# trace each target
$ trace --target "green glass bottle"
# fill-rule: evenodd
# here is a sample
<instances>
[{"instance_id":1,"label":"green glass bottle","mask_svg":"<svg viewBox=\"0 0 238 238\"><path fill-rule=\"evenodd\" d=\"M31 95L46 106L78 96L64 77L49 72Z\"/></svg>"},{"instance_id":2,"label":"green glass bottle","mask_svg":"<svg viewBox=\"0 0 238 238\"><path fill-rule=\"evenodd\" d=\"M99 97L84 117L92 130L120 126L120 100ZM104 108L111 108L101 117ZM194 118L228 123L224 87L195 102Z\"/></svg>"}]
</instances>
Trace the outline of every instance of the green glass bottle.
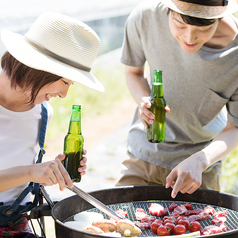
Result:
<instances>
[{"instance_id":1,"label":"green glass bottle","mask_svg":"<svg viewBox=\"0 0 238 238\"><path fill-rule=\"evenodd\" d=\"M150 98L151 106L152 107L148 109L155 115L154 123L152 124L146 124L148 125L147 134L147 140L150 142L155 143L159 143L165 140L165 110L166 102L164 98L163 91L162 75L162 71L160 70L155 70L152 85L152 90Z\"/></svg>"},{"instance_id":2,"label":"green glass bottle","mask_svg":"<svg viewBox=\"0 0 238 238\"><path fill-rule=\"evenodd\" d=\"M81 176L79 172L78 171L78 167L80 167L80 161L82 160L83 152L83 147L84 139L81 132L81 105L72 105L72 110L71 115L68 132L64 139L64 153L67 157L63 160L63 164L70 176L73 182L80 182L81 180Z\"/></svg>"}]
</instances>

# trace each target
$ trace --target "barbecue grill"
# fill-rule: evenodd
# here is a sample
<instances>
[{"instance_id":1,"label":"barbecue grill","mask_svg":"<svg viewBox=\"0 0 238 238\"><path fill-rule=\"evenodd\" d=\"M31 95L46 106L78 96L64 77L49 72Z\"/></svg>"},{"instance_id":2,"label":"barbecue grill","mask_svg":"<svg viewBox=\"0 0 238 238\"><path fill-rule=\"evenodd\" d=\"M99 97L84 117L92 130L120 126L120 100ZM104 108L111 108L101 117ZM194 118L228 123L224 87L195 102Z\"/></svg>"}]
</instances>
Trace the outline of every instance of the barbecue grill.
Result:
<instances>
[{"instance_id":1,"label":"barbecue grill","mask_svg":"<svg viewBox=\"0 0 238 238\"><path fill-rule=\"evenodd\" d=\"M198 208L204 209L208 205L213 206L216 212L226 210L227 212L226 231L218 234L209 235L209 237L221 237L238 238L238 196L233 195L210 190L199 189L192 194L183 194L179 193L175 199L171 199L171 189L167 189L163 186L153 186L131 186L95 191L90 193L91 195L108 206L115 211L121 209L128 212L127 218L135 222L135 208L141 208L148 212L148 205L153 202L161 204L163 206L168 208L171 203L174 202L179 205L189 202L193 205L193 209ZM72 196L55 204L50 212L55 222L55 226L56 238L90 238L99 237L98 235L75 230L64 225L64 222L72 220L74 215L83 211L92 211L101 213L99 210L78 196ZM141 237L151 237L156 235L149 230L142 231ZM209 225L211 220L207 220L200 221L202 228ZM104 214L105 219L109 219L109 217ZM208 236L199 236L204 238Z\"/></svg>"}]
</instances>

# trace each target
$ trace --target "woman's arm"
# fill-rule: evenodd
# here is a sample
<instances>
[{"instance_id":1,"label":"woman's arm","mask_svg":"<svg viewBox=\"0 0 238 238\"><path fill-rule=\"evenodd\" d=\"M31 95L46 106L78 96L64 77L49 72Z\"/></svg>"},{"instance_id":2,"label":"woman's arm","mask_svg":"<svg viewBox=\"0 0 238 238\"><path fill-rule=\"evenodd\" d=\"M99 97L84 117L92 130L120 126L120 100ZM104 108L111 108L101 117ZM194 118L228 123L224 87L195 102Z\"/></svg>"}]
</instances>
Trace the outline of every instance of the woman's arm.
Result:
<instances>
[{"instance_id":1,"label":"woman's arm","mask_svg":"<svg viewBox=\"0 0 238 238\"><path fill-rule=\"evenodd\" d=\"M19 186L26 183L30 182L34 182L49 186L53 185L58 183L61 191L65 188L65 181L69 187L73 186L72 180L70 179L69 175L61 162L65 157L65 155L58 155L55 160L47 162L36 164L24 166L18 166L3 170L0 170L0 192L2 192Z\"/></svg>"}]
</instances>

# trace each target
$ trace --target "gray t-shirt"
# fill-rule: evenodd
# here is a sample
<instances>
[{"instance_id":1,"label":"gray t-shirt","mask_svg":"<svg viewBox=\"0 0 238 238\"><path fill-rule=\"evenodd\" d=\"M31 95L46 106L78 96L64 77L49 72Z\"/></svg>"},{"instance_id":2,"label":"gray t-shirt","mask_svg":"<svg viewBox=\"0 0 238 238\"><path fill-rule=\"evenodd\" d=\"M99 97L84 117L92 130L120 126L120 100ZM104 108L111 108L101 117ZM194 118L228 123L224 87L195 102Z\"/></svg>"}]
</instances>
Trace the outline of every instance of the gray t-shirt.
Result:
<instances>
[{"instance_id":1,"label":"gray t-shirt","mask_svg":"<svg viewBox=\"0 0 238 238\"><path fill-rule=\"evenodd\" d=\"M147 0L138 5L131 14L127 20L121 60L123 64L136 67L143 66L147 60L152 76L155 69L162 70L162 74L164 86L164 96L167 104L171 108L171 112L166 115L166 137L164 142L159 144L146 142L146 131L138 118L136 110L131 128L129 132L127 147L130 152L136 156L155 165L170 169L174 168L177 164L188 157L192 154L202 149L217 135L223 130L226 125L228 119L230 123L238 127L238 37L237 35L228 47L221 49L214 49L203 46L200 50L195 53L186 53L177 41L172 35L170 31L167 12L167 8L157 0ZM238 23L237 19L233 17L234 21ZM228 113L224 109L225 105Z\"/></svg>"}]
</instances>

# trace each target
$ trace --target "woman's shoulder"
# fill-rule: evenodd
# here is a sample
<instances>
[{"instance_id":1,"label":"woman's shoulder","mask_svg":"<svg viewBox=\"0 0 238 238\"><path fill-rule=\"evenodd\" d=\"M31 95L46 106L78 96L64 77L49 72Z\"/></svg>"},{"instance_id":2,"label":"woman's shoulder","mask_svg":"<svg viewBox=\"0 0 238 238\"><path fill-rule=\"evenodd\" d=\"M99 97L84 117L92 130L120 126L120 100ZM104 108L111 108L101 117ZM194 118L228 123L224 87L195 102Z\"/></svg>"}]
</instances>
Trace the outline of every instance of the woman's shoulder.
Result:
<instances>
[{"instance_id":1,"label":"woman's shoulder","mask_svg":"<svg viewBox=\"0 0 238 238\"><path fill-rule=\"evenodd\" d=\"M45 102L42 104L46 107L48 115L48 120L50 121L53 115L53 109L51 105L47 102Z\"/></svg>"}]
</instances>

